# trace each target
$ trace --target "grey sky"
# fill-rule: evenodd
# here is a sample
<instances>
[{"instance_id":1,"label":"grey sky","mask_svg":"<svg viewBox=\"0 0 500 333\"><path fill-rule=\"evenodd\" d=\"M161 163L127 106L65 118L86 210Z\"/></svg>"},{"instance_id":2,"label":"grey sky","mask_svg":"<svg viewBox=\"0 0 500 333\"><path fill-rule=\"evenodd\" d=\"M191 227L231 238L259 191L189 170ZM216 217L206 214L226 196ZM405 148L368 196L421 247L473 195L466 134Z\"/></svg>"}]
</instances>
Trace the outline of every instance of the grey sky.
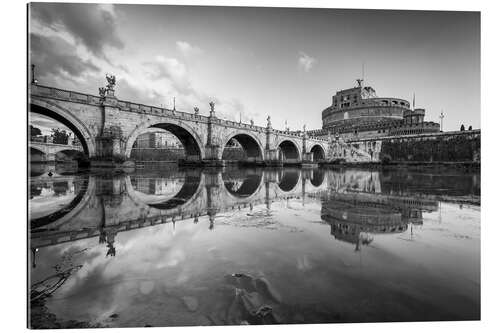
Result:
<instances>
[{"instance_id":1,"label":"grey sky","mask_svg":"<svg viewBox=\"0 0 500 333\"><path fill-rule=\"evenodd\" d=\"M105 84L104 73L114 73L117 77L116 93L119 98L157 105L171 105L175 95L178 109L190 110L197 105L203 113L208 113L208 102L213 99L217 102L216 111L219 116L238 120L241 114L244 121L252 119L262 126L268 113L275 128L282 128L286 119L293 130L301 128L304 123L310 128L321 128L321 111L330 104L332 95L338 90L354 86L354 80L361 76L361 67L364 62L366 84L373 86L379 96L392 96L411 100L416 93L416 106L427 108L427 119L437 121L439 113L445 110L445 130L457 129L462 124L480 127L480 13L405 11L217 7L138 5L87 5L33 4L31 24L32 42L31 47L32 61L37 64L40 83L97 94L97 88Z\"/></svg>"}]
</instances>

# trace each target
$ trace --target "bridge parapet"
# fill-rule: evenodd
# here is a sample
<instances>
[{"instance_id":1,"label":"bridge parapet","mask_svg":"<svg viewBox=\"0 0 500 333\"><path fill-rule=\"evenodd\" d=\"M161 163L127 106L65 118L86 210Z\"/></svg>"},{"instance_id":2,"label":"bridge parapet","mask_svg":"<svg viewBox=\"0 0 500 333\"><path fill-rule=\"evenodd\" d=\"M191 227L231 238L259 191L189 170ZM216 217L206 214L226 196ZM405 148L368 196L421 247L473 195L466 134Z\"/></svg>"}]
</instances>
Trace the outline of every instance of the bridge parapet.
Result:
<instances>
[{"instance_id":1,"label":"bridge parapet","mask_svg":"<svg viewBox=\"0 0 500 333\"><path fill-rule=\"evenodd\" d=\"M61 100L83 103L87 104L100 105L100 97L88 94L81 93L57 88L38 85L30 85L30 95L32 95L44 97L48 97Z\"/></svg>"},{"instance_id":2,"label":"bridge parapet","mask_svg":"<svg viewBox=\"0 0 500 333\"><path fill-rule=\"evenodd\" d=\"M296 153L284 155L283 162L288 163L310 162L307 157L312 147L319 144L326 153L328 147L327 140L307 136L301 131L286 131L272 128L269 117L266 127L223 119L216 117L213 103L210 103L210 116L200 115L198 108L194 108L194 112L187 112L116 99L114 90L100 90L100 96L33 84L30 87L30 103L33 111L53 118L62 122L72 130L82 143L84 152L90 157L91 163L100 166L114 166L129 158L131 149L138 135L152 127L170 131L179 138L188 152L186 159L187 163L198 163L206 165L223 165L222 156L225 145L232 138L244 141L243 146L248 155L248 163L263 163L267 165L278 165L282 162L279 147L285 140L289 150L292 144Z\"/></svg>"}]
</instances>

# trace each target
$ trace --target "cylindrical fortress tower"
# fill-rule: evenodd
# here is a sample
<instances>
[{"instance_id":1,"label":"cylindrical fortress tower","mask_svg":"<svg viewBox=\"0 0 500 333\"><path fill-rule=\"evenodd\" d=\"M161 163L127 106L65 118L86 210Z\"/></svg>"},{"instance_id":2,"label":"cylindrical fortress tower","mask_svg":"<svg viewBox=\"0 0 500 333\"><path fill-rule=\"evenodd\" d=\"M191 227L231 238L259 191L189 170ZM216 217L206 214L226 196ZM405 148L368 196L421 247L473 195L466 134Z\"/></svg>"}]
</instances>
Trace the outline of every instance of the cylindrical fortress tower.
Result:
<instances>
[{"instance_id":1,"label":"cylindrical fortress tower","mask_svg":"<svg viewBox=\"0 0 500 333\"><path fill-rule=\"evenodd\" d=\"M385 98L377 97L375 91L372 87L362 87L362 80L358 80L358 87L338 91L332 98L332 105L324 110L322 113L323 129L330 129L334 131L338 127L363 125L364 124L388 120L403 120L405 112L410 111L410 103L406 100L391 97Z\"/></svg>"}]
</instances>

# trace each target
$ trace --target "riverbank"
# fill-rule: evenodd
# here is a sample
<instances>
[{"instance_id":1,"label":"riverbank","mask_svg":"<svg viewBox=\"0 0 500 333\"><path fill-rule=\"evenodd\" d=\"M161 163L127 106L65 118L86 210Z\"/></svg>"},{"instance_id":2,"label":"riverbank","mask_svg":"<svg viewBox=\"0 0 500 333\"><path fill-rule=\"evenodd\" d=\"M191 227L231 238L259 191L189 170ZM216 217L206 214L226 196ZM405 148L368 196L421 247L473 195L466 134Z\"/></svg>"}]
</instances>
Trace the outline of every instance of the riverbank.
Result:
<instances>
[{"instance_id":1,"label":"riverbank","mask_svg":"<svg viewBox=\"0 0 500 333\"><path fill-rule=\"evenodd\" d=\"M466 161L460 162L443 162L437 161L433 162L411 161L392 161L387 163L377 162L354 162L326 163L318 163L321 167L329 169L340 169L349 168L385 170L405 169L412 170L422 169L439 171L452 168L467 171L471 170L477 171L481 169L481 162L475 162Z\"/></svg>"}]
</instances>

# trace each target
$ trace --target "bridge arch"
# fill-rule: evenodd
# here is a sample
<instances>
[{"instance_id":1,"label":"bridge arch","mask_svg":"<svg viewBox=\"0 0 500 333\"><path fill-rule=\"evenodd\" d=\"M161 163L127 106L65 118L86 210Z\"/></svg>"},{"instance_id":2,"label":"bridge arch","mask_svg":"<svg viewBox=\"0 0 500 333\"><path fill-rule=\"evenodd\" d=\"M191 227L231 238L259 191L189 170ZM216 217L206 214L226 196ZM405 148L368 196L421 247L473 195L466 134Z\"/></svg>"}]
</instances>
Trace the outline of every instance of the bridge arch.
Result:
<instances>
[{"instance_id":1,"label":"bridge arch","mask_svg":"<svg viewBox=\"0 0 500 333\"><path fill-rule=\"evenodd\" d=\"M188 125L182 122L170 121L165 119L161 121L147 121L137 127L128 137L126 141L125 154L127 158L130 158L133 146L138 136L146 131L150 128L156 128L165 130L176 136L182 144L185 150L187 159L204 159L205 155L204 149L202 149L203 145L203 141L199 135Z\"/></svg>"},{"instance_id":2,"label":"bridge arch","mask_svg":"<svg viewBox=\"0 0 500 333\"><path fill-rule=\"evenodd\" d=\"M264 160L263 151L263 146L258 137L254 133L248 132L244 132L236 131L238 132L233 132L226 136L222 141L223 146L220 152L220 158L223 158L224 149L231 139L234 139L241 145L247 156L247 159L258 160Z\"/></svg>"},{"instance_id":3,"label":"bridge arch","mask_svg":"<svg viewBox=\"0 0 500 333\"><path fill-rule=\"evenodd\" d=\"M296 160L296 161L300 160L300 149L296 142L292 140L287 139L283 139L277 144L277 148L279 151L280 155L280 159L283 159L284 161L291 160Z\"/></svg>"},{"instance_id":4,"label":"bridge arch","mask_svg":"<svg viewBox=\"0 0 500 333\"><path fill-rule=\"evenodd\" d=\"M319 144L315 144L311 147L310 152L311 154L314 162L318 161L323 160L325 159L326 155L324 148Z\"/></svg>"},{"instance_id":5,"label":"bridge arch","mask_svg":"<svg viewBox=\"0 0 500 333\"><path fill-rule=\"evenodd\" d=\"M30 112L31 112L45 116L60 122L69 128L77 137L80 141L84 152L87 156L92 157L96 155L96 151L95 144L92 133L90 131L83 122L73 115L66 109L54 103L31 97L30 102Z\"/></svg>"}]
</instances>

